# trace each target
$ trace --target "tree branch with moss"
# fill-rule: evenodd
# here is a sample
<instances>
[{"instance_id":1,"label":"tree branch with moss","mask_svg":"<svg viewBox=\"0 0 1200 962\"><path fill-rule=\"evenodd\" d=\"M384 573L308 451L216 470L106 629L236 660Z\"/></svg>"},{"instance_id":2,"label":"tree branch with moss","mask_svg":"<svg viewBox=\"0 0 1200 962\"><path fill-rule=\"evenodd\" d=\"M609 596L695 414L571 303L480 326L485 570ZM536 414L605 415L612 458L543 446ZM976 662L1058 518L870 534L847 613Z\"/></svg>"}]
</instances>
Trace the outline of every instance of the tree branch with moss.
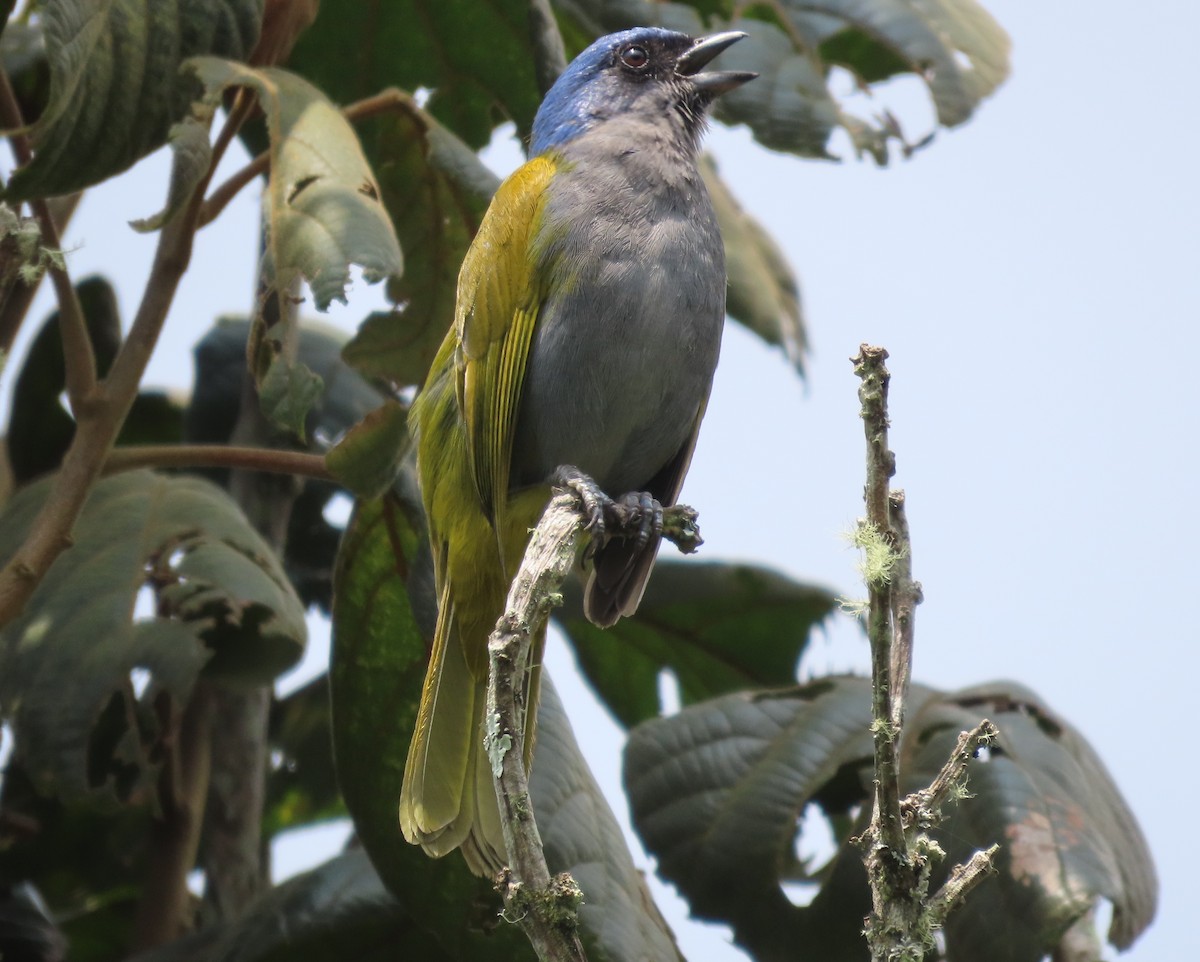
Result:
<instances>
[{"instance_id":1,"label":"tree branch with moss","mask_svg":"<svg viewBox=\"0 0 1200 962\"><path fill-rule=\"evenodd\" d=\"M867 516L858 523L853 542L863 550L862 572L869 592L867 618L872 664L872 727L875 767L875 788L870 825L857 840L864 854L872 895L872 911L865 928L873 962L921 962L935 946L934 935L957 904L990 870L997 845L976 854L965 864L953 867L946 882L933 896L929 892L931 871L945 854L926 831L940 822L942 806L953 796L965 796L966 766L977 750L998 736L995 727L986 720L970 732L963 732L949 760L929 788L901 797L899 753L911 673L915 611L922 598L921 585L912 578L911 545L903 491L888 488L897 463L888 443L889 420L887 406L890 375L886 367L887 351L863 344L852 361L860 381L859 396L867 446L865 499Z\"/></svg>"},{"instance_id":2,"label":"tree branch with moss","mask_svg":"<svg viewBox=\"0 0 1200 962\"><path fill-rule=\"evenodd\" d=\"M522 563L513 580L504 611L489 640L489 677L484 742L491 764L509 863L496 882L505 903L505 917L521 924L542 962L582 962L585 957L577 932L577 909L584 895L568 873L550 876L530 799L523 744L525 707L519 703L522 679L528 671L534 634L561 600L561 588L577 558L579 536L590 516L580 495L558 489L532 533ZM695 513L689 506L678 505L663 509L663 537L688 554L701 543ZM623 530L635 535L642 519L637 509L622 509L621 530L609 529L609 536L620 535Z\"/></svg>"}]
</instances>

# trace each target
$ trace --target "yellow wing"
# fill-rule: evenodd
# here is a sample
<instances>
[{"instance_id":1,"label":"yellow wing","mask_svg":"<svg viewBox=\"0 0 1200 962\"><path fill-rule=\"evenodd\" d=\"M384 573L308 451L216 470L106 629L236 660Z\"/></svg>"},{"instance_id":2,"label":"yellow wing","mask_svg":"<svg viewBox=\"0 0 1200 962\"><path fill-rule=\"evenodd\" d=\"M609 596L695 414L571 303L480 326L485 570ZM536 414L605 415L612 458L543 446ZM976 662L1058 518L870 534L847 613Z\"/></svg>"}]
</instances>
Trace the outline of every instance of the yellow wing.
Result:
<instances>
[{"instance_id":1,"label":"yellow wing","mask_svg":"<svg viewBox=\"0 0 1200 962\"><path fill-rule=\"evenodd\" d=\"M468 453L480 504L495 529L499 527L508 489L510 463L523 382L542 293L540 281L533 273L534 245L545 205L546 191L557 165L551 157L541 156L523 165L500 186L467 255L459 276L456 317L457 342L456 391L468 438Z\"/></svg>"}]
</instances>

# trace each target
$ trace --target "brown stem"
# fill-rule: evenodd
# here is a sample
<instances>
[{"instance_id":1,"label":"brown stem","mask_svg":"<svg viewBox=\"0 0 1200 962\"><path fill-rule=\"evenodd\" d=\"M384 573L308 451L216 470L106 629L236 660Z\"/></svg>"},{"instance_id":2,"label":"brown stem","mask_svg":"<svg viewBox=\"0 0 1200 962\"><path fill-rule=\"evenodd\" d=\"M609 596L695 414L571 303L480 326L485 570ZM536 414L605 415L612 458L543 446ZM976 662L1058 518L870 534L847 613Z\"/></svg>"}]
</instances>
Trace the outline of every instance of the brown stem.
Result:
<instances>
[{"instance_id":1,"label":"brown stem","mask_svg":"<svg viewBox=\"0 0 1200 962\"><path fill-rule=\"evenodd\" d=\"M29 284L15 278L0 308L0 356L9 356L24 320L40 286L43 273L39 273ZM64 232L82 197L81 191L48 200L52 220L59 227L60 234Z\"/></svg>"},{"instance_id":2,"label":"brown stem","mask_svg":"<svg viewBox=\"0 0 1200 962\"><path fill-rule=\"evenodd\" d=\"M215 189L202 205L197 226L204 227L217 217L239 192L257 177L267 172L270 166L270 152L264 150ZM374 95L344 107L341 112L349 121L356 121L400 108L415 109L416 105L409 94L394 88L389 88Z\"/></svg>"},{"instance_id":3,"label":"brown stem","mask_svg":"<svg viewBox=\"0 0 1200 962\"><path fill-rule=\"evenodd\" d=\"M921 585L912 579L912 558L910 534L905 509L905 496L903 491L895 490L890 492L888 500L890 524L895 533L897 546L891 571L890 612L892 623L892 638L889 673L891 680L892 699L890 721L898 739L904 720L905 703L910 686L915 628L915 610L923 599Z\"/></svg>"},{"instance_id":4,"label":"brown stem","mask_svg":"<svg viewBox=\"0 0 1200 962\"><path fill-rule=\"evenodd\" d=\"M863 344L853 361L860 380L859 396L867 443L866 521L860 522L859 538L866 550L865 574L870 594L868 625L872 663L872 727L875 757L875 790L871 821L858 842L863 850L872 897L872 911L866 922L865 932L873 962L917 962L934 948L933 933L942 926L948 913L990 866L992 851L977 853L967 864L954 867L946 884L934 896L929 895L930 859L941 858L941 849L925 832L940 821L942 804L965 782L965 767L978 745L996 736L995 728L985 721L973 732L961 734L956 749L931 786L901 800L899 796L899 748L911 671L915 607L921 602L921 587L912 577L910 540L902 491L889 491L889 482L895 471L895 457L888 447L887 393L890 376L885 366L887 351Z\"/></svg>"},{"instance_id":5,"label":"brown stem","mask_svg":"<svg viewBox=\"0 0 1200 962\"><path fill-rule=\"evenodd\" d=\"M66 268L51 261L47 267L59 306L59 318L64 356L66 389L74 413L80 417L84 405L89 404L96 389L97 374L95 357L82 306ZM24 120L7 72L0 68L0 123L14 131L10 136L15 157L22 167L32 160L32 151L27 135L23 132ZM34 198L28 202L41 231L43 246L56 253L62 252L61 236L45 198Z\"/></svg>"},{"instance_id":6,"label":"brown stem","mask_svg":"<svg viewBox=\"0 0 1200 962\"><path fill-rule=\"evenodd\" d=\"M930 824L937 818L941 808L957 787L963 784L967 766L981 746L990 744L999 738L999 731L990 720L985 719L971 731L960 732L955 748L947 761L928 787L910 795L904 801L904 807L915 814L908 821L922 825Z\"/></svg>"},{"instance_id":7,"label":"brown stem","mask_svg":"<svg viewBox=\"0 0 1200 962\"><path fill-rule=\"evenodd\" d=\"M266 686L255 689L225 690L215 693L219 722L212 730L213 778L210 786L202 862L206 873L204 900L206 921L225 921L239 918L270 882L269 851L263 846L262 823L265 802L268 755L267 729L272 690ZM264 474L245 464L230 475L229 491L254 527L279 556L283 555L292 508L303 484L292 474ZM262 445L278 442L279 435L264 418L253 375L247 370L243 377L240 411L231 439L234 443ZM268 327L278 321L280 312L294 309L295 297L271 293L263 304Z\"/></svg>"},{"instance_id":8,"label":"brown stem","mask_svg":"<svg viewBox=\"0 0 1200 962\"><path fill-rule=\"evenodd\" d=\"M104 475L145 468L192 468L203 467L245 469L253 471L295 475L317 480L332 481L333 477L325 465L324 457L317 454L257 447L215 445L132 445L113 448L104 466Z\"/></svg>"},{"instance_id":9,"label":"brown stem","mask_svg":"<svg viewBox=\"0 0 1200 962\"><path fill-rule=\"evenodd\" d=\"M223 131L213 152L212 165L183 211L163 227L144 295L127 336L104 383L98 387L87 404L77 411L77 431L54 480L52 490L32 523L25 540L0 573L0 627L7 624L18 615L54 560L71 544L71 533L92 487L100 475L118 433L137 394L145 368L154 349L177 288L190 260L200 200L230 135Z\"/></svg>"},{"instance_id":10,"label":"brown stem","mask_svg":"<svg viewBox=\"0 0 1200 962\"><path fill-rule=\"evenodd\" d=\"M907 847L901 818L898 757L899 729L891 723L894 716L902 715L903 692L896 688L891 674L892 630L892 574L895 564L889 563L884 569L868 571L869 606L868 629L872 666L872 707L876 789L871 825L878 828L880 840L899 864L907 860ZM866 523L892 554L901 553L891 522L888 493L889 482L895 471L895 457L888 447L887 390L890 376L885 366L887 350L862 345L858 356L854 358L855 372L861 379L859 395L867 444Z\"/></svg>"},{"instance_id":11,"label":"brown stem","mask_svg":"<svg viewBox=\"0 0 1200 962\"><path fill-rule=\"evenodd\" d=\"M213 704L198 685L180 719L175 738L168 745L158 784L160 815L152 823L148 841L147 881L138 905L134 927L134 950L145 950L176 939L192 927L191 897L186 884L187 875L195 864L210 770L209 735Z\"/></svg>"}]
</instances>

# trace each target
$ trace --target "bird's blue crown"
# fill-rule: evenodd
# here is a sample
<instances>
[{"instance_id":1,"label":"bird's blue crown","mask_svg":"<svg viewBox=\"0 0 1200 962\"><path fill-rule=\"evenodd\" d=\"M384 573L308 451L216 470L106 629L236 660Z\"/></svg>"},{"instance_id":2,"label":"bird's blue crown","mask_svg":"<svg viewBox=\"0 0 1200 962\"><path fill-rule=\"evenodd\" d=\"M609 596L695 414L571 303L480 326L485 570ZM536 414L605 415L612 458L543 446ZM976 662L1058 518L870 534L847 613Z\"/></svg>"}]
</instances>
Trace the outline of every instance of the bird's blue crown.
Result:
<instances>
[{"instance_id":1,"label":"bird's blue crown","mask_svg":"<svg viewBox=\"0 0 1200 962\"><path fill-rule=\"evenodd\" d=\"M611 91L610 76L605 69L614 63L614 52L623 45L635 42L659 42L686 39L683 34L657 27L639 27L600 37L572 61L548 92L535 117L530 147L530 155L537 155L552 147L559 146L593 127L604 101Z\"/></svg>"}]
</instances>

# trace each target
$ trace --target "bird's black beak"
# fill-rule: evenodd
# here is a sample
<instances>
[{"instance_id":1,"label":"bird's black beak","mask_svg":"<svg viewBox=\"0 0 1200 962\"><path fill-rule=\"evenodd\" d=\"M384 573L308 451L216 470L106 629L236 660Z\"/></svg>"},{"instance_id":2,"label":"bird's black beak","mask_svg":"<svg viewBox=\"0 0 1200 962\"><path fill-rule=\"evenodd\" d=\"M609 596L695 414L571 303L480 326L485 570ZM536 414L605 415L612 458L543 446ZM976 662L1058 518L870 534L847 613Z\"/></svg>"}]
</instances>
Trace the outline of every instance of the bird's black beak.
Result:
<instances>
[{"instance_id":1,"label":"bird's black beak","mask_svg":"<svg viewBox=\"0 0 1200 962\"><path fill-rule=\"evenodd\" d=\"M676 69L678 74L689 78L694 86L714 97L729 91L757 77L757 73L742 71L699 72L719 54L733 44L747 36L743 31L728 31L697 39L692 47L678 58Z\"/></svg>"}]
</instances>

